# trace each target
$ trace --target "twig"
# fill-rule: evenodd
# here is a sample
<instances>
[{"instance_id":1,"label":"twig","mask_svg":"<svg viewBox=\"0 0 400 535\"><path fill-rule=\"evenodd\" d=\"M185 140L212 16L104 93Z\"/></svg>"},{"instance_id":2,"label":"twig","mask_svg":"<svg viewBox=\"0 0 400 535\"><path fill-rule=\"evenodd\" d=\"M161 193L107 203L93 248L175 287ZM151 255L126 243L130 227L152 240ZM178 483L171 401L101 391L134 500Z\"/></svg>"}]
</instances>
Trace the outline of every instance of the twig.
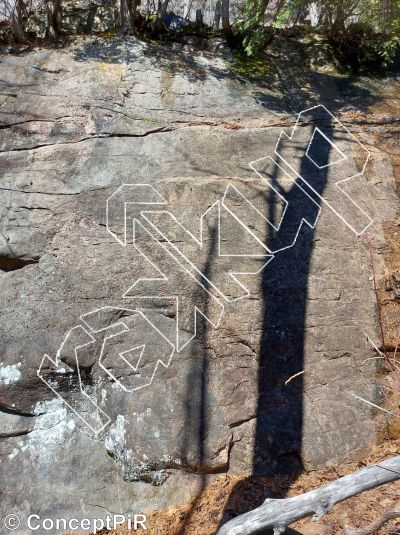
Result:
<instances>
[{"instance_id":1,"label":"twig","mask_svg":"<svg viewBox=\"0 0 400 535\"><path fill-rule=\"evenodd\" d=\"M380 330L382 349L382 351L386 359L388 358L386 351L386 346L382 319L381 312L381 308L379 298L377 283L375 266L373 256L371 244L371 240L368 240L370 259L372 274L374 290L377 306L378 318ZM391 369L391 365L389 361L389 369Z\"/></svg>"},{"instance_id":2,"label":"twig","mask_svg":"<svg viewBox=\"0 0 400 535\"><path fill-rule=\"evenodd\" d=\"M373 407L394 417L400 419L400 416L391 411L380 406L355 394L350 392L345 392L349 395Z\"/></svg>"},{"instance_id":3,"label":"twig","mask_svg":"<svg viewBox=\"0 0 400 535\"><path fill-rule=\"evenodd\" d=\"M396 360L396 357L398 350L400 346L400 326L399 326L397 334L396 344L394 354L393 359Z\"/></svg>"},{"instance_id":4,"label":"twig","mask_svg":"<svg viewBox=\"0 0 400 535\"><path fill-rule=\"evenodd\" d=\"M370 535L374 533L380 529L384 524L393 519L400 517L400 506L395 507L397 508L388 511L383 514L377 519L368 525L361 528L357 528L346 526L343 532L343 535Z\"/></svg>"},{"instance_id":5,"label":"twig","mask_svg":"<svg viewBox=\"0 0 400 535\"><path fill-rule=\"evenodd\" d=\"M286 385L296 378L304 374L305 372L305 370L303 370L291 376L286 380L284 384Z\"/></svg>"}]
</instances>

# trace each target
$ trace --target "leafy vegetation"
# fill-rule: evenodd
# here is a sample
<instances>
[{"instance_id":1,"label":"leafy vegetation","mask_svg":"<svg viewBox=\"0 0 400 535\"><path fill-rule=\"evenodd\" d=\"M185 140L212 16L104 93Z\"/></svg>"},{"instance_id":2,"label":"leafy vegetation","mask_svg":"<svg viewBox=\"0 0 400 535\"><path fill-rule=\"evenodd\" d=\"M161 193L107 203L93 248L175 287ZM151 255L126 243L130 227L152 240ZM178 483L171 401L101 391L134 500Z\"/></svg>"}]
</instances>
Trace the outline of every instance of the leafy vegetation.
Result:
<instances>
[{"instance_id":1,"label":"leafy vegetation","mask_svg":"<svg viewBox=\"0 0 400 535\"><path fill-rule=\"evenodd\" d=\"M118 32L135 34L152 40L171 41L181 41L186 35L208 38L222 32L229 46L243 51L252 61L246 61L239 53L235 53L235 64L238 71L256 65L256 71L261 72L264 67L260 66L260 54L278 34L292 32L292 38L314 34L328 42L331 55L337 64L354 72L377 69L391 65L400 47L400 0L210 0L206 2L166 0L109 0L105 2L89 2L88 14L75 29L75 33L96 33L102 35ZM56 38L71 31L69 9L74 0L0 0L0 33L8 39L21 42L37 38ZM92 24L103 13L103 18L96 27Z\"/></svg>"},{"instance_id":2,"label":"leafy vegetation","mask_svg":"<svg viewBox=\"0 0 400 535\"><path fill-rule=\"evenodd\" d=\"M274 29L301 26L305 29L310 28L324 36L331 45L332 54L340 64L355 71L365 68L370 69L388 65L393 61L400 44L400 0L336 0L332 1L320 0L315 1L305 0L285 0L275 3L273 9L268 0L249 0L243 12L243 17L238 26L243 35L242 39L243 47L248 55L254 55L265 46L268 37Z\"/></svg>"}]
</instances>

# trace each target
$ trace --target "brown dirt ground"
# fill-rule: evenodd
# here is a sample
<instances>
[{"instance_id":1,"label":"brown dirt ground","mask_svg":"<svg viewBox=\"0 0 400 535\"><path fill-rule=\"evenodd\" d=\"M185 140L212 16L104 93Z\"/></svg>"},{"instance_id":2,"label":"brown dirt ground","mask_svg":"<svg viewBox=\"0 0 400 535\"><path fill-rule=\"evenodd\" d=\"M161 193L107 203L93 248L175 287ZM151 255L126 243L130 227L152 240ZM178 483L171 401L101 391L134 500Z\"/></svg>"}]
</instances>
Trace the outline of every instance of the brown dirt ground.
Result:
<instances>
[{"instance_id":1,"label":"brown dirt ground","mask_svg":"<svg viewBox=\"0 0 400 535\"><path fill-rule=\"evenodd\" d=\"M155 511L147 516L147 534L152 535L214 535L223 517L232 517L252 509L261 504L266 497L284 497L287 486L284 479L262 478L239 476L222 476L206 487L194 502L165 511ZM329 535L340 534L346 525L357 527L364 526L379 517L384 512L393 508L400 503L400 480L365 492L358 496L349 499L335 506L332 511L320 520L318 524L323 524L328 530ZM338 467L333 467L301 475L288 489L287 496L293 496L319 487L361 468L365 465L378 462L390 457L400 454L400 440L385 442L378 446L362 461ZM400 534L400 518L389 522L377 532L379 535ZM290 526L300 532L308 532L311 519L304 519ZM122 528L118 530L104 533L123 535L131 535L132 531Z\"/></svg>"}]
</instances>

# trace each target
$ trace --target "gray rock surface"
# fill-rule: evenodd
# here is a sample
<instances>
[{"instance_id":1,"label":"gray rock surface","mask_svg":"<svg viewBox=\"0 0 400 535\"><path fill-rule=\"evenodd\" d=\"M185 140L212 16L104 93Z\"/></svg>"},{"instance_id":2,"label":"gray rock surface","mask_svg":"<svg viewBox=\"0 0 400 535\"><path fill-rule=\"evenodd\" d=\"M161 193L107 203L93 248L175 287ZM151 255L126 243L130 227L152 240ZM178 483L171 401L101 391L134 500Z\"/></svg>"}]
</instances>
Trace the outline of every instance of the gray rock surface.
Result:
<instances>
[{"instance_id":1,"label":"gray rock surface","mask_svg":"<svg viewBox=\"0 0 400 535\"><path fill-rule=\"evenodd\" d=\"M375 361L363 362L374 354L366 344L366 334L377 342L376 312L366 244L314 192L342 207L335 183L339 167L321 165L313 176L315 191L294 185L290 178L305 171L304 150L317 123L329 128L339 148L345 143L341 126L311 115L292 147L288 141L281 153L293 167L282 170L266 161L256 164L259 176L247 164L273 154L281 130L291 133L299 111L322 102L336 115L350 106L362 112L375 100L385 99L372 88L346 86L339 77L314 72L307 87L293 75L293 89L271 76L262 87L233 74L223 57L153 48L128 37L123 39L80 39L64 50L38 49L22 55L2 55L0 89L0 270L2 305L0 313L0 470L2 482L1 514L41 512L41 516L100 516L110 512L144 512L190 500L205 481L221 473L250 472L262 474L304 466L315 467L357 456L375 440L374 411L354 395L379 404ZM342 113L344 123L372 153L364 174L344 185L345 191L374 221L367 234L375 236L376 252L382 251L382 220L393 218L397 207L390 160L373 146L373 126ZM156 189L185 230L160 211L160 206L128 205L127 246L120 245L124 235L124 193L110 211L113 236L107 230L106 202L124 184L149 185ZM341 170L350 176L362 170L366 153L354 143ZM285 208L282 195L296 208L286 230L278 234L264 217L277 224ZM215 205L233 185L221 211L220 236ZM180 298L181 313L176 331L176 306L168 297L171 291ZM192 264L167 261L178 248ZM153 280L159 274L154 266L168 270L169 284ZM234 271L259 274L238 276L248 293L226 273ZM216 326L200 318L194 324L194 303ZM161 247L145 230L162 229ZM142 225L135 227L136 247L132 244L132 220L136 216ZM198 243L201 217L205 212L202 248ZM386 273L382 253L377 261L380 276ZM40 371L47 384L36 375L45 354L49 356ZM169 360L171 346L184 347ZM158 211L143 218L142 209ZM331 147L326 164L336 158ZM276 256L261 272L272 251ZM308 221L297 234L302 216ZM163 360L154 374L155 361ZM268 188L262 176L277 189ZM163 296L155 301L144 297Z\"/></svg>"}]
</instances>

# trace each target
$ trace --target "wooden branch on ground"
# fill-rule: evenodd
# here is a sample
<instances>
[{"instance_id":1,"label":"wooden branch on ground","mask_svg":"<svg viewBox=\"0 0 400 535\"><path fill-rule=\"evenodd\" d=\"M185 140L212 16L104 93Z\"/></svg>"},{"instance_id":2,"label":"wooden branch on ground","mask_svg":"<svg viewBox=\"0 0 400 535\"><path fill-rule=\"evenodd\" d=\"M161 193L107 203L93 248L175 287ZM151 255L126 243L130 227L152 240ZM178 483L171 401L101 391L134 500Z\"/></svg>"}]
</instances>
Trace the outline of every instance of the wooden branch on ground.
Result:
<instances>
[{"instance_id":1,"label":"wooden branch on ground","mask_svg":"<svg viewBox=\"0 0 400 535\"><path fill-rule=\"evenodd\" d=\"M400 517L400 505L393 509L386 512L380 517L371 523L364 527L360 528L354 528L347 525L342 535L371 535L377 531L385 524L389 521L396 518Z\"/></svg>"},{"instance_id":2,"label":"wooden branch on ground","mask_svg":"<svg viewBox=\"0 0 400 535\"><path fill-rule=\"evenodd\" d=\"M261 530L274 529L274 535L280 535L291 523L313 514L316 519L324 515L336 504L348 498L383 484L400 479L400 455L387 460L364 468L350 475L345 476L331 483L319 488L297 496L284 499L268 499L259 507L247 513L241 515L229 521L219 529L216 535L251 535L257 533Z\"/></svg>"}]
</instances>

